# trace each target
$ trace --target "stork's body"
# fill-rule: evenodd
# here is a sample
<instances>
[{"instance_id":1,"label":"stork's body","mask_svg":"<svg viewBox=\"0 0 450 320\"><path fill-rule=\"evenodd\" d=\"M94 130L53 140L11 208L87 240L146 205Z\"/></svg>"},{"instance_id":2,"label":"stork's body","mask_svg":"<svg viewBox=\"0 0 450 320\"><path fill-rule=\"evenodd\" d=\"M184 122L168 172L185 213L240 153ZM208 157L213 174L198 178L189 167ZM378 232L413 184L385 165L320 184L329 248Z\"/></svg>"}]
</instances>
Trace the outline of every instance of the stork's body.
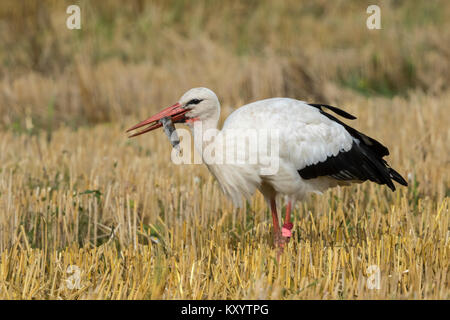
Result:
<instances>
[{"instance_id":1,"label":"stork's body","mask_svg":"<svg viewBox=\"0 0 450 320\"><path fill-rule=\"evenodd\" d=\"M281 246L290 238L292 226L290 219L290 211L294 201L304 199L309 193L320 193L331 187L369 180L381 184L386 184L395 191L392 179L406 186L406 181L381 158L389 154L386 147L345 124L322 109L327 108L344 117L351 119L356 118L341 110L330 106L310 104L298 100L286 98L275 98L257 101L238 108L226 120L221 131L205 140L204 131L217 128L220 111L220 105L216 96L211 90L204 88L194 88L185 93L178 103L164 110L160 113L134 126L131 130L150 124L154 125L134 135L153 130L161 125L152 123L170 115L175 123L180 122L185 123L193 129L194 144L200 152L206 147L210 148L229 132L234 130L277 131L278 151L277 155L278 169L275 174L261 174L262 163L207 163L210 172L215 176L223 190L232 200L235 205L239 206L243 196L249 199L257 189L261 191L271 208L274 226L275 241ZM284 195L288 200L283 227L280 231L276 209L276 199ZM246 148L251 152L256 152L256 160L263 156L261 148ZM201 123L202 130L195 130L194 125ZM247 158L253 158L250 153Z\"/></svg>"},{"instance_id":2,"label":"stork's body","mask_svg":"<svg viewBox=\"0 0 450 320\"><path fill-rule=\"evenodd\" d=\"M319 110L301 101L285 98L273 98L255 102L241 107L235 111L226 119L223 128L219 134L226 135L228 130L250 129L257 130L278 130L279 152L278 156L279 166L277 174L271 175L261 175L259 165L238 164L224 165L212 166L214 171L229 171L225 177L218 179L223 188L237 206L239 205L242 195L251 195L258 188L268 200L278 195L286 196L293 201L303 199L312 192L320 192L338 184L335 179L322 175L312 179L303 179L298 171L310 165L325 161L329 157L337 154L341 151L348 151L351 147L353 139L349 133L339 124L322 115ZM257 149L258 156L260 160L262 150Z\"/></svg>"}]
</instances>

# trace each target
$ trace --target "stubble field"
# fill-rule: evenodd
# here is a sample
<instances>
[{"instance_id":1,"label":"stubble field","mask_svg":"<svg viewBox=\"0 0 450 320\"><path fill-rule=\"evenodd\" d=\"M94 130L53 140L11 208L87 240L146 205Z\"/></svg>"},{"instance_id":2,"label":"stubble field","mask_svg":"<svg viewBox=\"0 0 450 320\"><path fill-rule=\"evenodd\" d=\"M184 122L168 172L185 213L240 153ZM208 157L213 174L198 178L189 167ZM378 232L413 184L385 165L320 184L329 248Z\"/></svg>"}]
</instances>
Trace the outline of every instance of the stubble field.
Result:
<instances>
[{"instance_id":1,"label":"stubble field","mask_svg":"<svg viewBox=\"0 0 450 320\"><path fill-rule=\"evenodd\" d=\"M0 42L5 49L0 54L0 299L449 299L449 260L450 84L450 6L446 1L426 2L381 2L382 30L366 29L366 3L345 1L287 2L158 1L102 2L77 1L83 13L82 30L68 30L65 25L67 2L49 0L26 6L11 0L0 4ZM188 88L205 85L217 93L222 104L222 121L239 105L267 97L284 96L335 105L359 117L347 123L390 147L389 163L408 180L409 186L392 193L387 187L368 183L333 190L296 205L293 215L294 235L278 263L272 243L270 214L260 193L241 209L234 209L204 165L174 165L170 160L171 145L161 131L128 140L125 129L177 100Z\"/></svg>"}]
</instances>

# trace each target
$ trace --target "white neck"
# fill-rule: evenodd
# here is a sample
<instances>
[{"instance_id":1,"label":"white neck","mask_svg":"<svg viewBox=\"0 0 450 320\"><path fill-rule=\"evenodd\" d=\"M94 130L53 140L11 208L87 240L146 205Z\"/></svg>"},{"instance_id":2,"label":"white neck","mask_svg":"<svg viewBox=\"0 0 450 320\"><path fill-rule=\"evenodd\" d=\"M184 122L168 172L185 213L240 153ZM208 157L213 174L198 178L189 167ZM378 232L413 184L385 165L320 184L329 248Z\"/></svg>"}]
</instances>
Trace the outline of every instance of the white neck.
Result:
<instances>
[{"instance_id":1,"label":"white neck","mask_svg":"<svg viewBox=\"0 0 450 320\"><path fill-rule=\"evenodd\" d=\"M238 171L238 167L232 164L228 164L225 160L225 155L220 153L224 152L223 146L219 143L224 137L217 137L224 132L217 129L218 120L199 121L190 127L194 137L194 144L197 152L201 154L202 160L209 170L219 183L224 193L230 197L236 207L240 207L242 203L242 195L249 200L260 183L260 177L254 173L258 171L250 169L244 172L241 167ZM221 162L211 162L204 158L214 149L214 157ZM213 145L218 143L220 145Z\"/></svg>"},{"instance_id":2,"label":"white neck","mask_svg":"<svg viewBox=\"0 0 450 320\"><path fill-rule=\"evenodd\" d=\"M218 119L207 119L203 120L199 120L195 122L189 126L193 135L194 145L198 153L203 157L203 152L204 148L215 141L215 138L220 131L217 128L218 123Z\"/></svg>"}]
</instances>

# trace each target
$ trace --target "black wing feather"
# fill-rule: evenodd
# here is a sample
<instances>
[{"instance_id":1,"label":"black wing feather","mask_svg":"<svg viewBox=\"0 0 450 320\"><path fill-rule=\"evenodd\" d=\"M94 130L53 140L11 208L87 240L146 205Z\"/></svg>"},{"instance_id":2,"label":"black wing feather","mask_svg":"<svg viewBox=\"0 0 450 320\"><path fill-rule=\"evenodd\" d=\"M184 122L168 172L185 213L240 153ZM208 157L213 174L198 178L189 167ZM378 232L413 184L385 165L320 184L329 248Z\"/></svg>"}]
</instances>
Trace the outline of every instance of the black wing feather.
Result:
<instances>
[{"instance_id":1,"label":"black wing feather","mask_svg":"<svg viewBox=\"0 0 450 320\"><path fill-rule=\"evenodd\" d=\"M309 104L309 105L317 108L323 111L322 107L324 107L331 110L337 114L345 118L352 120L357 119L356 117L350 114L343 110L336 107L325 104Z\"/></svg>"},{"instance_id":2,"label":"black wing feather","mask_svg":"<svg viewBox=\"0 0 450 320\"><path fill-rule=\"evenodd\" d=\"M325 161L310 165L298 171L300 175L303 179L311 179L323 176L328 176L341 181L364 181L369 180L381 184L385 184L394 191L395 187L392 180L406 186L407 183L400 174L389 166L383 157L389 154L389 150L383 145L374 139L367 136L342 122L333 116L323 111L319 106L324 106L340 115L350 119L348 116L354 117L344 111L334 107L323 105L316 105L310 104L311 106L319 108L320 112L330 119L342 125L351 135L354 139L351 149L347 151L341 151L335 156L328 157Z\"/></svg>"},{"instance_id":3,"label":"black wing feather","mask_svg":"<svg viewBox=\"0 0 450 320\"><path fill-rule=\"evenodd\" d=\"M344 123L332 115L324 111L320 106L324 106L333 111L337 114L342 116L348 119L357 119L352 115L348 114L348 113L338 108L327 105L319 104L309 104L309 105L317 108L321 111L319 112L331 120L336 122L340 124L355 138L361 141L366 145L370 147L375 153L380 155L381 157L389 155L389 150L383 145L374 139L369 137L353 128Z\"/></svg>"}]
</instances>

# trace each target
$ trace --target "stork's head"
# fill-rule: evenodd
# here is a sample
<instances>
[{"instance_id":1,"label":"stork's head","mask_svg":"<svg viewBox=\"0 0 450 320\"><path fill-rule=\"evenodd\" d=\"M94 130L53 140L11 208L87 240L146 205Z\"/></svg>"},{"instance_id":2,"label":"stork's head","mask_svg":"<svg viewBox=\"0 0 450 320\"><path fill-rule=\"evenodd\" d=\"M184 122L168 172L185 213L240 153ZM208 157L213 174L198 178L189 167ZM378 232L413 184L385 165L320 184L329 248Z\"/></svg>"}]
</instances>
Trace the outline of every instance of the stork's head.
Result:
<instances>
[{"instance_id":1,"label":"stork's head","mask_svg":"<svg viewBox=\"0 0 450 320\"><path fill-rule=\"evenodd\" d=\"M145 129L130 136L133 137L153 130L162 126L158 121L165 117L171 117L173 123L185 123L190 126L197 121L207 121L215 125L217 125L220 113L220 104L216 95L212 90L202 87L191 89L184 94L177 103L163 110L157 114L139 123L126 131L134 130L150 124L150 126Z\"/></svg>"}]
</instances>

